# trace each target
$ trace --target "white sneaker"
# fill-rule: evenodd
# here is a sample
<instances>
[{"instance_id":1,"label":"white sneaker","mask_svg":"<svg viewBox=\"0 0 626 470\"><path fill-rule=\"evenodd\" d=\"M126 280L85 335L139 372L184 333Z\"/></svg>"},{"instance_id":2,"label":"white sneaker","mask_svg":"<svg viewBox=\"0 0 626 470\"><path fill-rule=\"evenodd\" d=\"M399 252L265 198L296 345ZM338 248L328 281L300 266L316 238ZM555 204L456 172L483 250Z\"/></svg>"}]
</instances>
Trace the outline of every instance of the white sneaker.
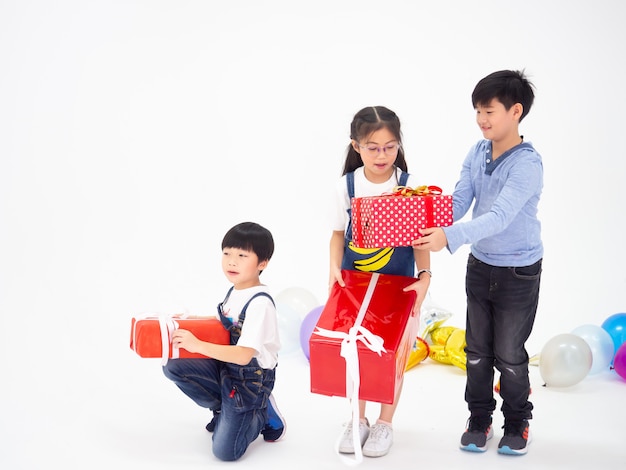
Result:
<instances>
[{"instance_id":1,"label":"white sneaker","mask_svg":"<svg viewBox=\"0 0 626 470\"><path fill-rule=\"evenodd\" d=\"M380 423L376 423L371 427L368 439L366 441L363 447L363 455L370 457L378 457L386 455L388 453L393 442L393 431L391 427L386 424Z\"/></svg>"},{"instance_id":2,"label":"white sneaker","mask_svg":"<svg viewBox=\"0 0 626 470\"><path fill-rule=\"evenodd\" d=\"M353 441L353 429L352 422L351 420L345 428L344 432L339 445L339 452L346 454L354 454L355 452ZM370 434L369 424L366 419L366 423L359 421L359 429L360 441L362 447L365 442Z\"/></svg>"}]
</instances>

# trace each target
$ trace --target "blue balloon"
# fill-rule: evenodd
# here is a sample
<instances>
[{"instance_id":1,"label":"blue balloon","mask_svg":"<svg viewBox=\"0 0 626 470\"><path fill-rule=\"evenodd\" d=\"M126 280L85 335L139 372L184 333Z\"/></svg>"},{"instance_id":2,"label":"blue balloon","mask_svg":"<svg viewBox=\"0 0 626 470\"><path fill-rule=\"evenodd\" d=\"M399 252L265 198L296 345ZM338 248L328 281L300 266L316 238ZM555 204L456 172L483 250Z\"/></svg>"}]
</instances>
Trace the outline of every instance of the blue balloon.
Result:
<instances>
[{"instance_id":1,"label":"blue balloon","mask_svg":"<svg viewBox=\"0 0 626 470\"><path fill-rule=\"evenodd\" d=\"M626 342L626 313L616 313L606 318L602 324L602 328L606 330L612 338L614 345L614 351L616 352L620 349L621 345Z\"/></svg>"}]
</instances>

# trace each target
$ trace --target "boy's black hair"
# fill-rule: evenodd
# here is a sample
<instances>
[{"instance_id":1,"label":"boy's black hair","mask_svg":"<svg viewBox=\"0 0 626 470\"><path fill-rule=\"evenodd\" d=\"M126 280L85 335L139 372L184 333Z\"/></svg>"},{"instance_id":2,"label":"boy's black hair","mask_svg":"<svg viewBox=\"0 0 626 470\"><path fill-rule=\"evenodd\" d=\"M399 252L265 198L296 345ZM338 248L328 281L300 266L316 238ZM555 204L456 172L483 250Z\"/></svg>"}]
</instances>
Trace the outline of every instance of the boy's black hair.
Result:
<instances>
[{"instance_id":1,"label":"boy's black hair","mask_svg":"<svg viewBox=\"0 0 626 470\"><path fill-rule=\"evenodd\" d=\"M358 142L363 139L371 135L372 133L384 128L388 129L394 136L400 145L402 142L402 136L399 119L395 112L383 106L365 107L357 112L354 117L350 127L350 139ZM364 166L359 153L350 144L347 148L347 153L342 175L353 171L358 168ZM403 149L401 144L394 164L406 172L408 171Z\"/></svg>"},{"instance_id":2,"label":"boy's black hair","mask_svg":"<svg viewBox=\"0 0 626 470\"><path fill-rule=\"evenodd\" d=\"M236 225L229 230L225 235L222 242L222 249L229 248L236 248L254 252L260 261L269 261L273 255L274 249L274 241L271 232L259 224L252 222L244 222Z\"/></svg>"},{"instance_id":3,"label":"boy's black hair","mask_svg":"<svg viewBox=\"0 0 626 470\"><path fill-rule=\"evenodd\" d=\"M490 74L479 81L475 87L472 94L472 104L475 109L479 105L487 105L495 98L502 103L507 111L516 103L521 103L523 110L519 122L527 115L530 110L534 100L534 86L528 79L523 71L506 70L502 70Z\"/></svg>"}]
</instances>

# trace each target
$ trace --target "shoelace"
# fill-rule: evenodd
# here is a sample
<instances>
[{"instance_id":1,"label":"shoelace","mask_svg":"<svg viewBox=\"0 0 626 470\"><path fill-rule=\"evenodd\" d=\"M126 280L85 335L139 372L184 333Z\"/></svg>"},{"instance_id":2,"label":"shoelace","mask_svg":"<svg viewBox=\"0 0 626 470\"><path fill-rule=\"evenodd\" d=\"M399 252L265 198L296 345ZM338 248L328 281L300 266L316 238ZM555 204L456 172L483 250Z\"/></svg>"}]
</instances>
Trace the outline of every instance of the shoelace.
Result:
<instances>
[{"instance_id":1,"label":"shoelace","mask_svg":"<svg viewBox=\"0 0 626 470\"><path fill-rule=\"evenodd\" d=\"M346 427L344 432L344 436L349 436L352 432L353 427L351 421ZM370 428L364 423L360 422L359 425L359 433L361 433L362 426L363 427Z\"/></svg>"},{"instance_id":2,"label":"shoelace","mask_svg":"<svg viewBox=\"0 0 626 470\"><path fill-rule=\"evenodd\" d=\"M467 430L470 432L475 432L486 433L491 425L491 420L488 418L482 418L470 418L468 423Z\"/></svg>"},{"instance_id":3,"label":"shoelace","mask_svg":"<svg viewBox=\"0 0 626 470\"><path fill-rule=\"evenodd\" d=\"M517 435L522 436L526 438L526 434L525 432L527 425L524 421L518 422L506 423L502 426L505 435Z\"/></svg>"},{"instance_id":4,"label":"shoelace","mask_svg":"<svg viewBox=\"0 0 626 470\"><path fill-rule=\"evenodd\" d=\"M389 427L383 424L376 424L371 428L370 437L372 439L377 439L381 438L386 437L389 435Z\"/></svg>"}]
</instances>

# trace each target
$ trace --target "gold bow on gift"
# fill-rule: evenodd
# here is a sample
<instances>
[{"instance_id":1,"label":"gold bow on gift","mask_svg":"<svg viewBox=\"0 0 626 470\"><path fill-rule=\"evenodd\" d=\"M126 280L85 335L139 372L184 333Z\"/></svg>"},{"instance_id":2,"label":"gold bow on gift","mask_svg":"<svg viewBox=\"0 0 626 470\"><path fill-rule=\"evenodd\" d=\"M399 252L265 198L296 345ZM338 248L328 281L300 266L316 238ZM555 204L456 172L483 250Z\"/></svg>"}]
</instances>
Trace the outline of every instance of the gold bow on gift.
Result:
<instances>
[{"instance_id":1,"label":"gold bow on gift","mask_svg":"<svg viewBox=\"0 0 626 470\"><path fill-rule=\"evenodd\" d=\"M407 197L411 196L415 196L442 195L442 189L437 186L430 186L422 185L424 186L419 186L413 189L413 188L406 186L398 186L394 187L391 195L396 196L403 196Z\"/></svg>"}]
</instances>

